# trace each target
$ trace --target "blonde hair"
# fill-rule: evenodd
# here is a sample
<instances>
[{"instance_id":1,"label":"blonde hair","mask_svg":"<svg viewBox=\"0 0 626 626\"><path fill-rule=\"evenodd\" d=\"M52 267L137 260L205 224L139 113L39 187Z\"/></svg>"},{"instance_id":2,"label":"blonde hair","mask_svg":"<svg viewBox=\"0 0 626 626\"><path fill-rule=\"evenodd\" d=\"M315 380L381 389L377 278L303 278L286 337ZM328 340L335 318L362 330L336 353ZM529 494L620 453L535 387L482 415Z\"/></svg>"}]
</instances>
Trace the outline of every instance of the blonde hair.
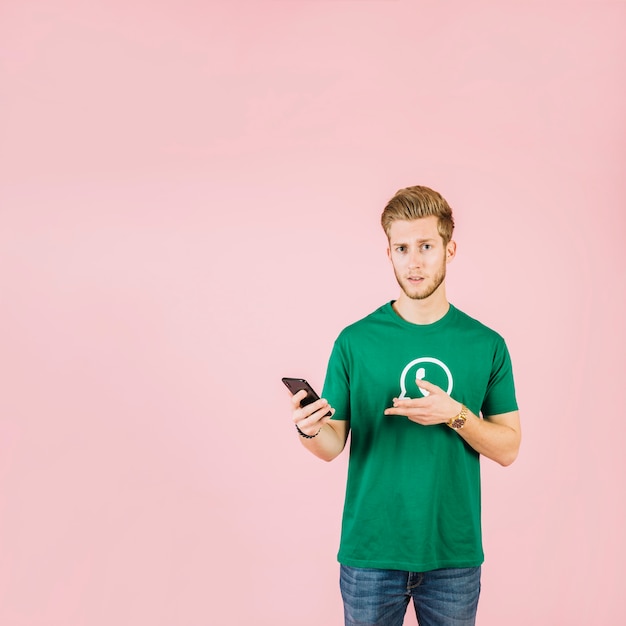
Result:
<instances>
[{"instance_id":1,"label":"blonde hair","mask_svg":"<svg viewBox=\"0 0 626 626\"><path fill-rule=\"evenodd\" d=\"M454 221L451 208L441 194L425 186L413 186L398 190L387 204L381 216L381 224L388 238L391 225L395 220L412 220L435 215L438 219L438 231L445 245L451 240L454 227Z\"/></svg>"}]
</instances>

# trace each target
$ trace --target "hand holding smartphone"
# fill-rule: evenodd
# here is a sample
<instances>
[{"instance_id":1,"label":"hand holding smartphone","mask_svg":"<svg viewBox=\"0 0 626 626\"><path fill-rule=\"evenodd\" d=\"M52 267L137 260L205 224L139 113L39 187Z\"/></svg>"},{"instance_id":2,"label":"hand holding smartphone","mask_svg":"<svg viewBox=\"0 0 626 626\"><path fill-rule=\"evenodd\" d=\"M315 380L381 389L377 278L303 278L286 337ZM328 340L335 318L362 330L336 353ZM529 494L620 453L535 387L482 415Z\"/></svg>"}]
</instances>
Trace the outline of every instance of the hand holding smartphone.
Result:
<instances>
[{"instance_id":1,"label":"hand holding smartphone","mask_svg":"<svg viewBox=\"0 0 626 626\"><path fill-rule=\"evenodd\" d=\"M307 393L306 397L301 400L300 405L305 406L314 402L320 399L320 397L306 380L301 378L295 378L283 377L282 381L287 387L293 395L304 389ZM333 415L331 411L328 411L324 417Z\"/></svg>"}]
</instances>

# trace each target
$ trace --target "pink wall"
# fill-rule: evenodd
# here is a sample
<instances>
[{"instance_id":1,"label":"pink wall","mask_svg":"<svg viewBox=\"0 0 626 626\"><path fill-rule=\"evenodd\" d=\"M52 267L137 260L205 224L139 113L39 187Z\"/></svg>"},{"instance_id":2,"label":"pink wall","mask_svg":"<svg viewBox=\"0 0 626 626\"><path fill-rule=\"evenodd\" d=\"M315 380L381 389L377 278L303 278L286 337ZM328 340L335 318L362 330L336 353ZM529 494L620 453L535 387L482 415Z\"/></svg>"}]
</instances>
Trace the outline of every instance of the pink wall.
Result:
<instances>
[{"instance_id":1,"label":"pink wall","mask_svg":"<svg viewBox=\"0 0 626 626\"><path fill-rule=\"evenodd\" d=\"M480 626L617 624L626 621L621 587L625 548L625 456L623 450L625 164L626 160L626 2L544 2L268 1L253 2L5 0L0 7L0 543L0 625L11 626L333 625L341 623L336 558L346 459L324 465L301 449L292 427L282 375L304 376L320 387L332 341L343 326L397 295L377 219L385 201L400 187L420 183L440 189L456 209L458 256L450 270L448 294L455 304L505 334L513 356L524 423L523 453L510 469L484 462L485 564Z\"/></svg>"}]
</instances>

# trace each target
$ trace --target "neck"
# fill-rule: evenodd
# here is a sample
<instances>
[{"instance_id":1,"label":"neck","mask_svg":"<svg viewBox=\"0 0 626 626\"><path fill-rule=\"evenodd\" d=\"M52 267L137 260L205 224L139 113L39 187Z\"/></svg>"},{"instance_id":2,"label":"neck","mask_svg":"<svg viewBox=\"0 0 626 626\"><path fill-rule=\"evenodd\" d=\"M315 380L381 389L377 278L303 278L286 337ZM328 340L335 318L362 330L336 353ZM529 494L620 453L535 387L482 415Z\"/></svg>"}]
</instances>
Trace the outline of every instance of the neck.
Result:
<instances>
[{"instance_id":1,"label":"neck","mask_svg":"<svg viewBox=\"0 0 626 626\"><path fill-rule=\"evenodd\" d=\"M422 300L411 299L403 291L398 299L394 302L392 306L396 313L405 320L411 323L421 325L432 324L445 316L449 309L450 305L446 297L445 292L442 288L430 296Z\"/></svg>"}]
</instances>

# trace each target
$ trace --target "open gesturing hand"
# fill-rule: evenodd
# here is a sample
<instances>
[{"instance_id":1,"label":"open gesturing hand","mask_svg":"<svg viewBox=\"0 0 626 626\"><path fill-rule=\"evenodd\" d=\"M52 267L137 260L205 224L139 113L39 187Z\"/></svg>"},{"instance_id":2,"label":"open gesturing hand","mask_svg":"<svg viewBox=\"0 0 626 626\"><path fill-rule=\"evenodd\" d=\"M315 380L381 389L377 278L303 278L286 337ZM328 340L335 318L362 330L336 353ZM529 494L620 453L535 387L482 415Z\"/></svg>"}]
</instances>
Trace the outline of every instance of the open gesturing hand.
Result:
<instances>
[{"instance_id":1,"label":"open gesturing hand","mask_svg":"<svg viewBox=\"0 0 626 626\"><path fill-rule=\"evenodd\" d=\"M420 388L429 394L421 398L394 398L392 407L385 409L384 414L390 416L405 416L410 420L425 426L446 423L452 418L459 414L462 408L462 404L455 400L439 387L425 380L418 378L416 382Z\"/></svg>"}]
</instances>

